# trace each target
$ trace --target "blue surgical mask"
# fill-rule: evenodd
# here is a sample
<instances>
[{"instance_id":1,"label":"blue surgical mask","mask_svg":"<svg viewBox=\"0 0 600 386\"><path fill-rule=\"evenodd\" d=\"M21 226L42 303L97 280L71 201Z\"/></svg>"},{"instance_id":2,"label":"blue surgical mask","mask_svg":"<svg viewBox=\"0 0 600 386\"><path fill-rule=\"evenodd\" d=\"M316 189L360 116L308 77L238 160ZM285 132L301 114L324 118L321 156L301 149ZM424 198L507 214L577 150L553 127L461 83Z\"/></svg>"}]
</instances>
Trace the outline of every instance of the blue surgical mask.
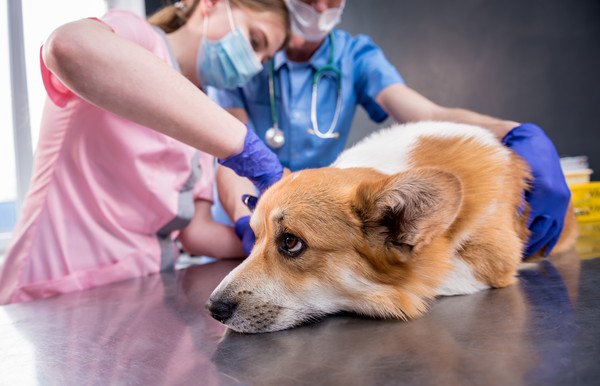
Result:
<instances>
[{"instance_id":1,"label":"blue surgical mask","mask_svg":"<svg viewBox=\"0 0 600 386\"><path fill-rule=\"evenodd\" d=\"M208 16L204 16L203 27L203 36L201 46L198 53L197 68L197 75L204 86L213 86L219 88L224 88L231 89L242 86L262 70L262 65L256 56L251 46L241 31L235 27L231 10L228 0L226 0L227 9L229 21L232 31L218 41L211 41L207 40L206 35L208 27Z\"/></svg>"}]
</instances>

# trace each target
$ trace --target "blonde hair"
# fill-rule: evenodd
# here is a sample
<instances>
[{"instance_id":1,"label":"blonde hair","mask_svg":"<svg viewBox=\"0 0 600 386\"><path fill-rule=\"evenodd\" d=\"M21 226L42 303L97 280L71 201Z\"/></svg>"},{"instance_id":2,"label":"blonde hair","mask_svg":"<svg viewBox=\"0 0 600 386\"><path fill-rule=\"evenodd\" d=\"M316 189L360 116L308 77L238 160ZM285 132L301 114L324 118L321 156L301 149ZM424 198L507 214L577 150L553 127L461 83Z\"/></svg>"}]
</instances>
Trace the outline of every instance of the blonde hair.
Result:
<instances>
[{"instance_id":1,"label":"blonde hair","mask_svg":"<svg viewBox=\"0 0 600 386\"><path fill-rule=\"evenodd\" d=\"M187 7L177 6L184 3L180 2L168 5L148 17L148 21L152 24L157 26L167 33L170 33L175 31L185 24L200 3L200 0L192 0L191 4ZM282 19L285 29L285 38L283 46L285 46L289 40L290 36L290 23L288 10L284 0L229 0L233 7L247 8L259 12L273 12Z\"/></svg>"}]
</instances>

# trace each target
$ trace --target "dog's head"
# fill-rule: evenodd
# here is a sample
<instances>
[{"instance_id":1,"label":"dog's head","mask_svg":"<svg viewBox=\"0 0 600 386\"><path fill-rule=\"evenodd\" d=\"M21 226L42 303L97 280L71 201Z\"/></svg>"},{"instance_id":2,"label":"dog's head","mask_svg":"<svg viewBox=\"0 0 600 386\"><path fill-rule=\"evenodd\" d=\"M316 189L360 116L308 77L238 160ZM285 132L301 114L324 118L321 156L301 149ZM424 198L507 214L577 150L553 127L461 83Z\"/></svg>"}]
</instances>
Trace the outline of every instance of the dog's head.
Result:
<instances>
[{"instance_id":1,"label":"dog's head","mask_svg":"<svg viewBox=\"0 0 600 386\"><path fill-rule=\"evenodd\" d=\"M238 332L264 332L285 329L338 311L349 311L371 316L404 318L416 316L422 313L447 267L439 256L449 253L447 236L461 206L461 183L454 175L435 169L420 169L389 176L381 174L371 169L346 169L325 168L298 172L285 177L262 196L251 219L251 225L256 235L256 243L251 255L225 278L212 294L206 306L214 317Z\"/></svg>"}]
</instances>

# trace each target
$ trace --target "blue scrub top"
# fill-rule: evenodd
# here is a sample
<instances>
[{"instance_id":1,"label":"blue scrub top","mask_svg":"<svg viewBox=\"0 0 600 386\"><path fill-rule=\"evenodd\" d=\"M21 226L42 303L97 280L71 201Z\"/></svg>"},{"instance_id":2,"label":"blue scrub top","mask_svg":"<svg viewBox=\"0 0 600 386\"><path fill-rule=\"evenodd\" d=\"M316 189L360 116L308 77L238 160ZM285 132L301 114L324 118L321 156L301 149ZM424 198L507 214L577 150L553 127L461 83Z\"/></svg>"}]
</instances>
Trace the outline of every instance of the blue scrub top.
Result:
<instances>
[{"instance_id":1,"label":"blue scrub top","mask_svg":"<svg viewBox=\"0 0 600 386\"><path fill-rule=\"evenodd\" d=\"M284 51L278 52L273 59L275 72L274 78L279 126L285 136L285 144L281 149L272 149L278 156L282 164L294 171L306 168L313 168L331 165L344 148L350 131L357 104L363 105L372 120L379 123L387 118L386 112L374 101L382 90L393 84L404 84L403 79L393 65L388 62L382 51L369 37L362 35L352 36L347 32L334 29L334 62L341 70L342 105L337 126L334 131L339 133L338 139L322 139L307 131L312 127L310 116L312 84L313 76L318 69L328 63L331 40L327 38L308 62L299 63L288 60ZM268 80L269 65L265 65L261 73L253 78L243 87L232 90L218 90L210 87L207 94L224 108L245 108L249 118L249 127L255 130L264 141L266 132L272 125ZM333 119L337 99L337 81L325 75L319 82L317 106L317 116L320 132L327 132Z\"/></svg>"}]
</instances>

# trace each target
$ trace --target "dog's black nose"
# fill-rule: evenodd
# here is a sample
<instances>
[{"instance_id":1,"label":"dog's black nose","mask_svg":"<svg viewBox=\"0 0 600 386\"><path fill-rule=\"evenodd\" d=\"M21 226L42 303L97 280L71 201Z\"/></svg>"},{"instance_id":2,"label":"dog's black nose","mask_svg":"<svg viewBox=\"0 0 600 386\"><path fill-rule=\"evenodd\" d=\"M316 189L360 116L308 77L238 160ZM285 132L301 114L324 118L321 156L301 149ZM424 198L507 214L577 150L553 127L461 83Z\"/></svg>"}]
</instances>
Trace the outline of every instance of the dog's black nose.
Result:
<instances>
[{"instance_id":1,"label":"dog's black nose","mask_svg":"<svg viewBox=\"0 0 600 386\"><path fill-rule=\"evenodd\" d=\"M206 305L206 307L209 311L212 317L220 322L224 322L230 318L238 306L237 302L217 300L213 301L209 299Z\"/></svg>"}]
</instances>

